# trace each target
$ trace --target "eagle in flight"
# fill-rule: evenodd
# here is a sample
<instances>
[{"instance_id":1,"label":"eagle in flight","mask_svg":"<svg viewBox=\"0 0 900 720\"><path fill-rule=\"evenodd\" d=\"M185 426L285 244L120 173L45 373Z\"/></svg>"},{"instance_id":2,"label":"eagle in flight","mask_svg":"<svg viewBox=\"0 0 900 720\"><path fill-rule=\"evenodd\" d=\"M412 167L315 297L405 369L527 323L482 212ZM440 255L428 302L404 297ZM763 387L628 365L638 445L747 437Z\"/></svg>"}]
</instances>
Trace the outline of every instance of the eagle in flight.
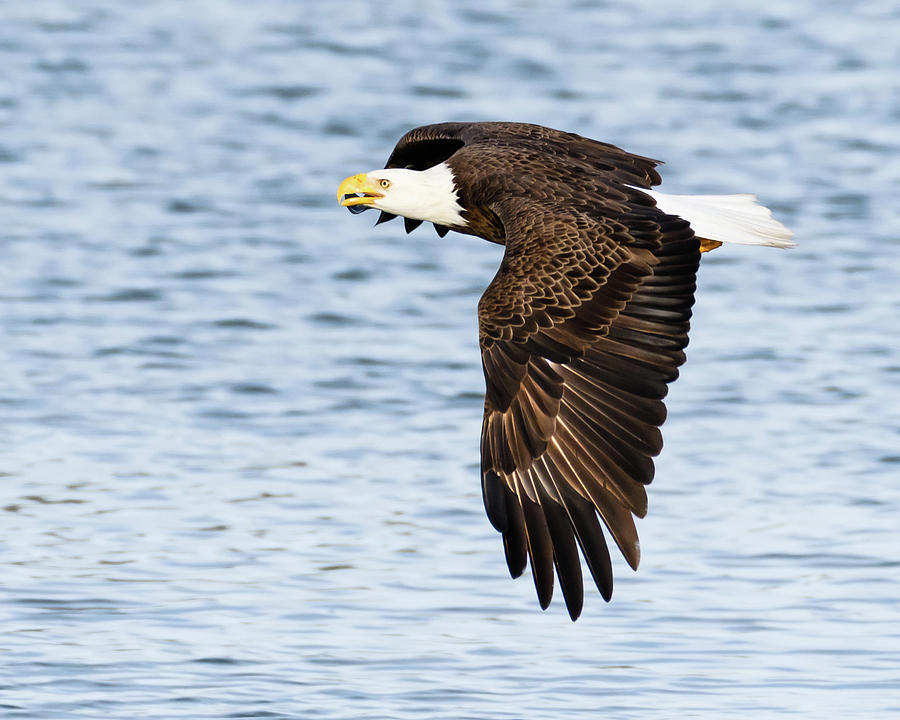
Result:
<instances>
[{"instance_id":1,"label":"eagle in flight","mask_svg":"<svg viewBox=\"0 0 900 720\"><path fill-rule=\"evenodd\" d=\"M659 184L658 162L582 136L529 124L502 122L449 122L412 129L399 140L383 169L350 176L339 185L338 201L353 212L380 209L378 223L403 215L407 233L429 221L442 237L451 229L506 246L500 267L478 303L479 341L486 387L481 445L481 484L487 517L501 535L510 575L521 576L529 560L540 605L546 610L553 594L555 568L570 617L577 620L583 605L583 579L578 547L602 597L609 601L613 587L611 561L600 519L633 570L638 566L641 551L633 517L647 514L646 487L654 476L653 458L661 451L667 387L684 361L700 255L727 242L790 248L792 234L750 195L667 195L649 188Z\"/></svg>"}]
</instances>

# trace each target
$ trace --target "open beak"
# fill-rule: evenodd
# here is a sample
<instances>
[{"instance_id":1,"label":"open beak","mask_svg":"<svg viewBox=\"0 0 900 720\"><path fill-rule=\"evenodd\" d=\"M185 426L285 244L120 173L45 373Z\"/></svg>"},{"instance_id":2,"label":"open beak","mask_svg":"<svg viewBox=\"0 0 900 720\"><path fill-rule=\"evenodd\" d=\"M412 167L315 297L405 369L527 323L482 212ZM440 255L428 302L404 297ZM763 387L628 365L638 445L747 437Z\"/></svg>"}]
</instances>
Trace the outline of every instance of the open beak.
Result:
<instances>
[{"instance_id":1,"label":"open beak","mask_svg":"<svg viewBox=\"0 0 900 720\"><path fill-rule=\"evenodd\" d=\"M337 193L337 197L340 204L355 213L362 212L372 205L376 199L383 197L384 195L375 184L370 181L364 172L347 178L340 183Z\"/></svg>"}]
</instances>

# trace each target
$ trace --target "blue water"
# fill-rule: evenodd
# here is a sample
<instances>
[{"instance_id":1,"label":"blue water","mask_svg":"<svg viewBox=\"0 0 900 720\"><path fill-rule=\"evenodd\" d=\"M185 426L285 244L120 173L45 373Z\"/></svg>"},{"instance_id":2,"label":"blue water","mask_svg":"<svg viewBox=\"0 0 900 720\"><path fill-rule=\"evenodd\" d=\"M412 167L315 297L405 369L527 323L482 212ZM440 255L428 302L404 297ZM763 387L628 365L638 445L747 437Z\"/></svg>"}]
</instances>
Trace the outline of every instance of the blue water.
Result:
<instances>
[{"instance_id":1,"label":"blue water","mask_svg":"<svg viewBox=\"0 0 900 720\"><path fill-rule=\"evenodd\" d=\"M894 2L611 2L302 3L285 1L125 2L5 2L0 9L0 503L0 715L11 718L472 718L885 717L900 711L900 278L900 48L900 10ZM616 591L608 606L591 590L579 623L570 623L560 598L542 614L529 578L508 579L499 538L484 517L477 477L483 383L476 342L476 304L503 251L475 238L378 226L335 205L335 188L345 175L381 166L400 134L414 125L450 119L512 119L569 129L666 160L664 191L755 192L797 233L798 249L722 248L704 259L687 365L670 394L666 439L641 534L644 561L635 575L616 557Z\"/></svg>"}]
</instances>

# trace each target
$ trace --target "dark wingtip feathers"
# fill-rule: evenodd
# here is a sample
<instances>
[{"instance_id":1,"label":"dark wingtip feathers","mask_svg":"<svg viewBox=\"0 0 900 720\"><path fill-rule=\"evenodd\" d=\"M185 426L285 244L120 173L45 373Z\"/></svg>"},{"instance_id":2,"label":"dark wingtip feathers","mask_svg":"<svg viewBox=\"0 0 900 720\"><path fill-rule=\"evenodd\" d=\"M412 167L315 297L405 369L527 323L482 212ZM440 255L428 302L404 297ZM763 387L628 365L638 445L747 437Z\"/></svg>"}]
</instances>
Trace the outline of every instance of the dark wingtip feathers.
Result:
<instances>
[{"instance_id":1,"label":"dark wingtip feathers","mask_svg":"<svg viewBox=\"0 0 900 720\"><path fill-rule=\"evenodd\" d=\"M531 562L533 578L540 606L543 610L548 607L552 598L554 586L554 573L553 546L545 517L539 504L531 500L523 493L519 498L523 509L529 558Z\"/></svg>"},{"instance_id":2,"label":"dark wingtip feathers","mask_svg":"<svg viewBox=\"0 0 900 720\"><path fill-rule=\"evenodd\" d=\"M489 470L483 473L482 481L483 501L488 518L494 528L501 533L506 533L509 525L507 515L506 491L503 481L495 472Z\"/></svg>"},{"instance_id":3,"label":"dark wingtip feathers","mask_svg":"<svg viewBox=\"0 0 900 720\"><path fill-rule=\"evenodd\" d=\"M583 605L583 583L580 560L572 527L565 509L553 499L545 498L541 504L544 512L553 548L553 559L562 592L570 618L574 621L580 616Z\"/></svg>"}]
</instances>

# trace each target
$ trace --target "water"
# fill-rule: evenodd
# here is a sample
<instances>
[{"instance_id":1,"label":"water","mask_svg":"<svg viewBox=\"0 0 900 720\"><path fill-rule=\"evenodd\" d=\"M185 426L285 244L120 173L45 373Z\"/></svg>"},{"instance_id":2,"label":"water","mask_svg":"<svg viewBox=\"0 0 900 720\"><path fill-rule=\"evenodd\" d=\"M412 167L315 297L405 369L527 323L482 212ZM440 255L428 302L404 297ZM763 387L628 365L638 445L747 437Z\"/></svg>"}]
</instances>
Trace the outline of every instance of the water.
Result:
<instances>
[{"instance_id":1,"label":"water","mask_svg":"<svg viewBox=\"0 0 900 720\"><path fill-rule=\"evenodd\" d=\"M895 3L625 3L499 3L57 2L4 3L0 31L0 300L3 533L0 537L0 705L8 718L461 718L882 717L899 710L898 528L900 460L900 214L900 89L897 78L900 14ZM400 134L413 125L449 119L517 119L573 130L666 160L664 190L676 192L757 192L798 235L796 251L726 247L705 258L687 365L675 386L648 517L640 525L644 557L637 575L616 557L616 591L608 607L592 590L581 621L570 624L560 597L542 614L528 577L512 582L480 501L477 455L483 385L476 346L475 304L499 263L501 249L474 238L379 226L335 206L335 186L344 175L381 166Z\"/></svg>"}]
</instances>

